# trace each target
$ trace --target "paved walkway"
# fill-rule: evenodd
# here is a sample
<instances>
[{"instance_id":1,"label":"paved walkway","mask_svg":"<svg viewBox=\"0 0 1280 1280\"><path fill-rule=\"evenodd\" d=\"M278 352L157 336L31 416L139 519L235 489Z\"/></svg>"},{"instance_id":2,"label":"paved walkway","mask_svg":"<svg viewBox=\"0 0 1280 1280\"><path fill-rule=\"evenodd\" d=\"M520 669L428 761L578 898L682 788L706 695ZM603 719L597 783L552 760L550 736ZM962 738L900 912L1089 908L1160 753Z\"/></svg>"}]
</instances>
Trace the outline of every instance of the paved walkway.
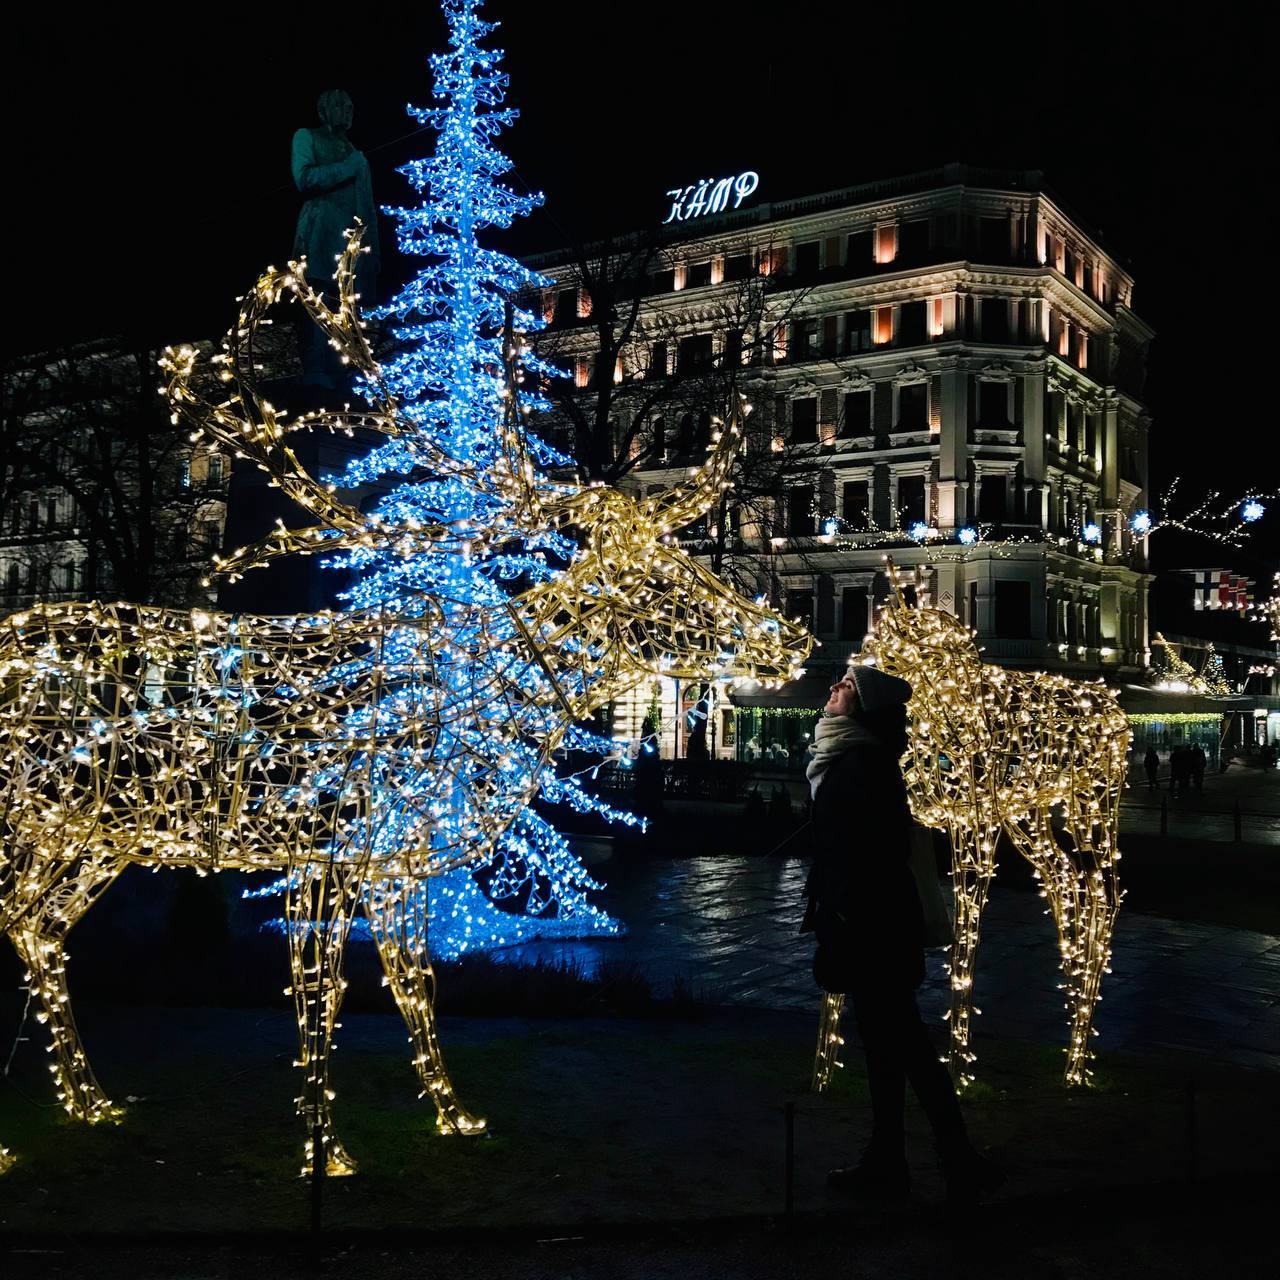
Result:
<instances>
[{"instance_id":1,"label":"paved walkway","mask_svg":"<svg viewBox=\"0 0 1280 1280\"><path fill-rule=\"evenodd\" d=\"M818 1011L818 997L809 969L813 943L797 934L806 866L802 861L721 856L655 861L616 868L602 903L628 925L629 935L621 940L533 944L504 954L521 957L573 958L591 969L608 960L635 965L660 987L684 979L700 994L730 1004ZM1212 1059L1280 1071L1280 936L1122 912L1096 1021L1100 1045L1149 1050L1169 1046L1202 1052ZM977 969L978 1032L1017 1039L1066 1042L1066 1020L1060 993L1056 938L1042 901L1035 894L995 885L988 907ZM941 954L934 953L920 1003L927 1016L941 1017L948 1001Z\"/></svg>"},{"instance_id":2,"label":"paved walkway","mask_svg":"<svg viewBox=\"0 0 1280 1280\"><path fill-rule=\"evenodd\" d=\"M1159 790L1149 788L1144 772L1140 768L1131 771L1121 810L1121 831L1157 835L1160 830L1162 801L1167 805L1168 834L1173 837L1193 838L1207 842L1228 842L1235 839L1235 807L1239 806L1241 837L1244 842L1280 845L1280 771L1233 764L1224 775L1211 772L1204 777L1203 789L1174 796L1170 794L1167 764L1162 771Z\"/></svg>"}]
</instances>

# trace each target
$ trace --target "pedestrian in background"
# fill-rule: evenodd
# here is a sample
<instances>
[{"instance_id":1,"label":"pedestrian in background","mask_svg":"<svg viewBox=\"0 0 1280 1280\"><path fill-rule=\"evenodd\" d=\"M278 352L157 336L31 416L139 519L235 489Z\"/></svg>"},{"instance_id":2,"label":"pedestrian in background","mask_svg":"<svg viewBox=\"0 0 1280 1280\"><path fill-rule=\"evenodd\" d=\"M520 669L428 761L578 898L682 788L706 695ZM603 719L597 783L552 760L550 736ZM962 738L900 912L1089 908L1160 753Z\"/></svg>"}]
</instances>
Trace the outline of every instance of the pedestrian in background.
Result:
<instances>
[{"instance_id":1,"label":"pedestrian in background","mask_svg":"<svg viewBox=\"0 0 1280 1280\"><path fill-rule=\"evenodd\" d=\"M1148 789L1159 789L1158 774L1160 763L1160 758L1153 745L1149 745L1144 758L1144 766L1148 782Z\"/></svg>"},{"instance_id":2,"label":"pedestrian in background","mask_svg":"<svg viewBox=\"0 0 1280 1280\"><path fill-rule=\"evenodd\" d=\"M1207 764L1207 756L1202 746L1198 742L1191 750L1190 766L1196 792L1202 792L1205 771Z\"/></svg>"},{"instance_id":3,"label":"pedestrian in background","mask_svg":"<svg viewBox=\"0 0 1280 1280\"><path fill-rule=\"evenodd\" d=\"M811 789L815 855L806 890L808 904L802 930L815 933L814 976L825 990L849 996L865 1053L872 1110L872 1138L857 1165L831 1171L829 1185L864 1197L897 1198L909 1189L904 1123L905 1089L908 1080L928 1117L951 1199L967 1203L1003 1182L1003 1173L971 1145L953 1084L920 1017L915 992L924 978L924 924L920 899L909 867L911 816L899 759L906 747L907 683L868 666L855 666L833 687L817 729L807 776Z\"/></svg>"}]
</instances>

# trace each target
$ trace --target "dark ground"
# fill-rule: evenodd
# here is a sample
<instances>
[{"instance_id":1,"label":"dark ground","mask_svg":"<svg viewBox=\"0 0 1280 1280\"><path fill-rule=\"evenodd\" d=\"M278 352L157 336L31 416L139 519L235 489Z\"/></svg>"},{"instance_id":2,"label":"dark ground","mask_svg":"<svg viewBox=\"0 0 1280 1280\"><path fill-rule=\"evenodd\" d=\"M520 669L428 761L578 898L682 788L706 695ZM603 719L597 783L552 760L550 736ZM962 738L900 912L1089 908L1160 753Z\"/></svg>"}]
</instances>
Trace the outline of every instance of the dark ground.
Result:
<instances>
[{"instance_id":1,"label":"dark ground","mask_svg":"<svg viewBox=\"0 0 1280 1280\"><path fill-rule=\"evenodd\" d=\"M1272 1224L1280 1179L1280 1119L1275 1071L1217 1062L1212 1046L1151 1037L1120 1046L1113 1026L1127 969L1107 986L1096 1088L1070 1096L1060 1087L1060 1026L1053 1022L1050 1043L1033 1042L996 993L977 1039L980 1082L965 1104L979 1142L1011 1172L1010 1184L976 1212L950 1214L919 1117L912 1117L913 1194L903 1206L859 1206L826 1193L824 1171L856 1154L868 1130L865 1087L855 1046L829 1098L807 1094L817 1000L803 1012L706 1006L713 989L677 992L624 964L603 975L480 964L444 975L443 1046L462 1099L491 1119L491 1137L470 1142L435 1137L411 1074L403 1030L371 966L358 964L335 1064L338 1125L362 1172L325 1186L322 1238L311 1237L309 1189L297 1180L301 1136L291 1103L297 1090L293 1020L281 1005L283 943L219 914L216 901L175 877L144 877L165 896L145 901L123 884L73 939L72 985L88 1051L102 1081L129 1110L122 1126L78 1129L53 1108L40 1028L31 1026L0 1089L0 1139L21 1161L0 1183L0 1272L6 1277L230 1277L269 1267L274 1276L497 1277L900 1277L995 1278L1274 1276L1280 1269ZM1277 849L1134 834L1126 837L1124 929L1155 918L1223 926L1277 933ZM785 1215L784 1106L796 1103L794 1215ZM20 995L0 994L5 1058L23 1009ZM1240 1034L1229 1009L1204 1009L1228 1053ZM1161 997L1211 1003L1222 984ZM1002 870L1000 892L1022 897L1013 865ZM998 916L986 946L998 949L1009 922ZM195 952L194 987L175 977ZM3 991L20 984L5 955Z\"/></svg>"},{"instance_id":2,"label":"dark ground","mask_svg":"<svg viewBox=\"0 0 1280 1280\"><path fill-rule=\"evenodd\" d=\"M329 1275L371 1265L384 1276L990 1276L1201 1275L1229 1249L1234 1275L1274 1274L1269 1224L1279 1182L1280 1122L1273 1074L1211 1065L1189 1054L1105 1054L1094 1090L1067 1095L1059 1083L1060 1049L985 1038L979 1045L983 1079L966 1104L974 1134L1011 1173L1010 1184L978 1212L951 1217L919 1116L911 1115L913 1196L898 1207L858 1206L826 1192L824 1171L856 1154L868 1131L865 1088L855 1050L829 1098L806 1093L815 1026L812 1017L752 1010L709 1010L676 1019L445 1019L442 1038L462 1099L489 1116L493 1136L471 1141L436 1138L414 1088L399 1020L379 1014L348 1017L335 1065L338 1125L362 1172L325 1186L323 1256L313 1270L307 1187L296 1178L301 1136L290 1105L296 1088L290 1016L268 1011L87 1007L81 1022L100 1077L130 1108L123 1125L88 1130L63 1123L41 1078L43 1054L22 1045L16 1089L0 1091L0 1137L22 1160L0 1183L0 1237L8 1275L226 1277L267 1262L278 1275ZM796 1103L794 1217L785 1221L784 1104Z\"/></svg>"},{"instance_id":3,"label":"dark ground","mask_svg":"<svg viewBox=\"0 0 1280 1280\"><path fill-rule=\"evenodd\" d=\"M11 1252L3 1259L14 1280L118 1280L153 1277L169 1280L242 1280L248 1269L267 1269L280 1280L375 1274L388 1280L795 1280L829 1277L851 1280L1069 1280L1130 1276L1151 1280L1200 1280L1203 1276L1262 1277L1274 1275L1278 1261L1271 1220L1276 1184L1243 1183L1213 1192L1161 1189L1152 1196L1054 1201L957 1218L939 1212L867 1221L858 1216L738 1221L549 1237L532 1234L449 1236L413 1243L391 1238L325 1242L317 1247L297 1238L286 1240L71 1246Z\"/></svg>"}]
</instances>

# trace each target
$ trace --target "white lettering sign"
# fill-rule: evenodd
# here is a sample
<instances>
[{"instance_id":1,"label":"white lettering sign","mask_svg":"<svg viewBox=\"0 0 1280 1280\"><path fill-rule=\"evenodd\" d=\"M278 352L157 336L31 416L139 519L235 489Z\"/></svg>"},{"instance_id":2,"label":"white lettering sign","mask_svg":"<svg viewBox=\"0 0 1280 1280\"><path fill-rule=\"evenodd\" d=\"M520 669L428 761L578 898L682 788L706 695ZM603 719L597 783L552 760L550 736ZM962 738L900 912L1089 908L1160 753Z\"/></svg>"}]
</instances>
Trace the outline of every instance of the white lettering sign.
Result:
<instances>
[{"instance_id":1,"label":"white lettering sign","mask_svg":"<svg viewBox=\"0 0 1280 1280\"><path fill-rule=\"evenodd\" d=\"M663 225L676 221L683 221L722 212L731 207L736 210L743 201L755 191L759 182L759 175L753 171L746 171L734 177L705 180L665 192L672 200L671 209Z\"/></svg>"}]
</instances>

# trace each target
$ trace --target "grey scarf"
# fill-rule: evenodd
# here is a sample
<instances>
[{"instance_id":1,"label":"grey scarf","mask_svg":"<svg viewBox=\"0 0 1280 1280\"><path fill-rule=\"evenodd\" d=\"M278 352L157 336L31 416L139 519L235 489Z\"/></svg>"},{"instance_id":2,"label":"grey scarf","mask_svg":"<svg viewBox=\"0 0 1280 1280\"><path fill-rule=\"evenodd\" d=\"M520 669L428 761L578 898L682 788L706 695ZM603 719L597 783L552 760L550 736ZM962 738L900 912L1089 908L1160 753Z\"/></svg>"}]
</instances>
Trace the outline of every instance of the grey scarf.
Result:
<instances>
[{"instance_id":1,"label":"grey scarf","mask_svg":"<svg viewBox=\"0 0 1280 1280\"><path fill-rule=\"evenodd\" d=\"M852 716L824 715L815 728L813 745L809 749L812 758L806 769L806 775L811 788L811 796L816 798L819 787L834 760L854 746L865 743L878 744L878 739Z\"/></svg>"}]
</instances>

